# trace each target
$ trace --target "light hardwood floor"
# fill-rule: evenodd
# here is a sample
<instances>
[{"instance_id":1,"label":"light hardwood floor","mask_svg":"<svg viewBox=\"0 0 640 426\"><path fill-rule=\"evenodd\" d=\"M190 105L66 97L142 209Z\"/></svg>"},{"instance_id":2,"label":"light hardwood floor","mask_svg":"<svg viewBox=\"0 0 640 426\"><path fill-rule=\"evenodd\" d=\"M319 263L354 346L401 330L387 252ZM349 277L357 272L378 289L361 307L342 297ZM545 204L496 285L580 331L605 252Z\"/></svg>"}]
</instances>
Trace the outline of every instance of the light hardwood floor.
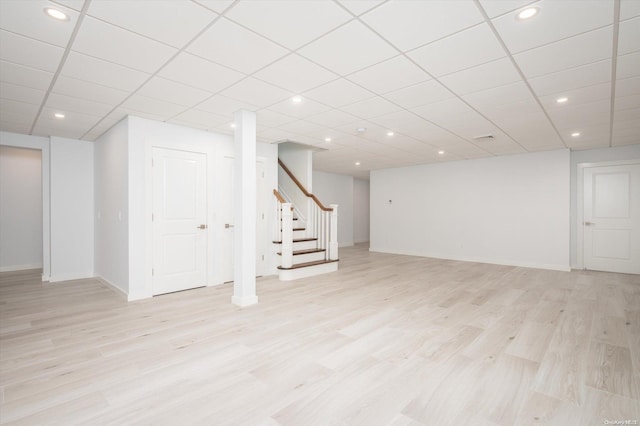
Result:
<instances>
[{"instance_id":1,"label":"light hardwood floor","mask_svg":"<svg viewBox=\"0 0 640 426\"><path fill-rule=\"evenodd\" d=\"M94 279L51 284L41 283L36 273L0 273L0 424L27 424L308 425L604 425L606 420L640 420L640 276L592 272L561 272L372 253L362 246L342 249L339 272L292 282L280 282L272 276L258 282L259 304L242 310L230 304L231 285L203 288L130 303Z\"/></svg>"}]
</instances>

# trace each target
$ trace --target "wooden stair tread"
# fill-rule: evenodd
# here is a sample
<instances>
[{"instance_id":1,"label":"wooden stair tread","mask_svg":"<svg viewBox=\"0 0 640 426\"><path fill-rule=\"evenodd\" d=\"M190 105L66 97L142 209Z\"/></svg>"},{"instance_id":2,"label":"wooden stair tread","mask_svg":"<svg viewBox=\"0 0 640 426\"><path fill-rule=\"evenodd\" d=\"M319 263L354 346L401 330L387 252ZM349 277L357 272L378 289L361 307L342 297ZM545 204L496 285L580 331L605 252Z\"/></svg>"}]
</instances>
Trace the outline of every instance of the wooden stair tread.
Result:
<instances>
[{"instance_id":1,"label":"wooden stair tread","mask_svg":"<svg viewBox=\"0 0 640 426\"><path fill-rule=\"evenodd\" d=\"M281 266L278 266L277 269L282 270L289 270L302 268L312 266L330 263L337 262L338 262L337 258L336 260L321 260L309 262L307 262L291 265L293 266L289 268L285 268Z\"/></svg>"},{"instance_id":2,"label":"wooden stair tread","mask_svg":"<svg viewBox=\"0 0 640 426\"><path fill-rule=\"evenodd\" d=\"M312 241L316 241L319 239L315 238L301 238L297 239L293 239L293 242L301 242ZM282 241L273 241L274 244L282 244Z\"/></svg>"},{"instance_id":3,"label":"wooden stair tread","mask_svg":"<svg viewBox=\"0 0 640 426\"><path fill-rule=\"evenodd\" d=\"M297 255L308 254L321 252L325 252L327 250L323 249L315 248L317 249L294 250L292 253L294 256ZM277 255L281 255L283 253L279 252L278 251Z\"/></svg>"},{"instance_id":4,"label":"wooden stair tread","mask_svg":"<svg viewBox=\"0 0 640 426\"><path fill-rule=\"evenodd\" d=\"M303 227L301 227L295 228L295 227L291 230L296 231L303 231L307 229ZM282 228L281 231L282 233Z\"/></svg>"}]
</instances>

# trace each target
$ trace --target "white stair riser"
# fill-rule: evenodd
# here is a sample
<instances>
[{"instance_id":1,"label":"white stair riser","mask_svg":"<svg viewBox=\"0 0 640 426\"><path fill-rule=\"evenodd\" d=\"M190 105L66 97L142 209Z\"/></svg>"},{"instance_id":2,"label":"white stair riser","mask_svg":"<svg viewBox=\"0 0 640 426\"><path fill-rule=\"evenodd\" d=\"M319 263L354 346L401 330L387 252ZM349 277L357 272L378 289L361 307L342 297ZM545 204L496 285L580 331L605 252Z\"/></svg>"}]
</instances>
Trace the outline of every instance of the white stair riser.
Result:
<instances>
[{"instance_id":1,"label":"white stair riser","mask_svg":"<svg viewBox=\"0 0 640 426\"><path fill-rule=\"evenodd\" d=\"M325 259L325 252L318 252L314 253L311 253L295 255L293 257L293 265L297 264Z\"/></svg>"},{"instance_id":2,"label":"white stair riser","mask_svg":"<svg viewBox=\"0 0 640 426\"><path fill-rule=\"evenodd\" d=\"M302 268L286 270L279 270L279 280L286 281L293 280L313 276L326 273L334 272L338 270L338 262L331 262Z\"/></svg>"},{"instance_id":3,"label":"white stair riser","mask_svg":"<svg viewBox=\"0 0 640 426\"><path fill-rule=\"evenodd\" d=\"M306 230L294 230L293 233L293 237L294 239L301 238L306 238Z\"/></svg>"},{"instance_id":4,"label":"white stair riser","mask_svg":"<svg viewBox=\"0 0 640 426\"><path fill-rule=\"evenodd\" d=\"M299 250L303 250L317 248L317 241L313 240L312 241L308 241L296 242L293 243L293 249L294 251Z\"/></svg>"}]
</instances>

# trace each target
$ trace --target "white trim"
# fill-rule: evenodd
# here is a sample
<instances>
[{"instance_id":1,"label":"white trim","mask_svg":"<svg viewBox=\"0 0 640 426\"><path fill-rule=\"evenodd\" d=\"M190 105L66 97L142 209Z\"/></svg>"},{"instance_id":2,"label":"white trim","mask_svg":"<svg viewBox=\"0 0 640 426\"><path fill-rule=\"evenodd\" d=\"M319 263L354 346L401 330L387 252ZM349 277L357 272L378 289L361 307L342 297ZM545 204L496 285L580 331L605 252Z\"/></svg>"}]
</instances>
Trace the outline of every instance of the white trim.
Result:
<instances>
[{"instance_id":1,"label":"white trim","mask_svg":"<svg viewBox=\"0 0 640 426\"><path fill-rule=\"evenodd\" d=\"M9 272L20 271L33 270L42 271L42 264L26 264L24 265L13 265L0 267L0 272Z\"/></svg>"},{"instance_id":2,"label":"white trim","mask_svg":"<svg viewBox=\"0 0 640 426\"><path fill-rule=\"evenodd\" d=\"M640 164L640 159L632 159L628 160L623 160L599 162L577 163L576 191L576 267L579 269L585 269L584 260L584 169L589 168L604 167L626 165Z\"/></svg>"},{"instance_id":3,"label":"white trim","mask_svg":"<svg viewBox=\"0 0 640 426\"><path fill-rule=\"evenodd\" d=\"M334 272L338 270L338 260L333 262L325 263L316 265L299 268L291 269L279 269L279 274L278 275L280 281L286 281L295 280L308 277Z\"/></svg>"},{"instance_id":4,"label":"white trim","mask_svg":"<svg viewBox=\"0 0 640 426\"><path fill-rule=\"evenodd\" d=\"M116 293L122 298L125 300L129 301L129 298L127 293L122 289L101 276L95 276L94 278L111 289Z\"/></svg>"},{"instance_id":5,"label":"white trim","mask_svg":"<svg viewBox=\"0 0 640 426\"><path fill-rule=\"evenodd\" d=\"M236 305L242 308L257 304L258 302L258 296L239 297L234 295L231 299L231 302Z\"/></svg>"},{"instance_id":6,"label":"white trim","mask_svg":"<svg viewBox=\"0 0 640 426\"><path fill-rule=\"evenodd\" d=\"M93 273L74 273L70 274L64 274L56 276L49 276L49 282L52 283L58 282L75 280L90 279L96 278Z\"/></svg>"},{"instance_id":7,"label":"white trim","mask_svg":"<svg viewBox=\"0 0 640 426\"><path fill-rule=\"evenodd\" d=\"M491 264L529 268L551 270L567 272L571 271L570 265L554 264L548 264L532 262L525 262L502 259L496 259L478 258L455 256L437 254L406 250L401 250L387 249L376 247L370 247L369 252L375 252L393 254L414 256L448 260L469 262Z\"/></svg>"}]
</instances>

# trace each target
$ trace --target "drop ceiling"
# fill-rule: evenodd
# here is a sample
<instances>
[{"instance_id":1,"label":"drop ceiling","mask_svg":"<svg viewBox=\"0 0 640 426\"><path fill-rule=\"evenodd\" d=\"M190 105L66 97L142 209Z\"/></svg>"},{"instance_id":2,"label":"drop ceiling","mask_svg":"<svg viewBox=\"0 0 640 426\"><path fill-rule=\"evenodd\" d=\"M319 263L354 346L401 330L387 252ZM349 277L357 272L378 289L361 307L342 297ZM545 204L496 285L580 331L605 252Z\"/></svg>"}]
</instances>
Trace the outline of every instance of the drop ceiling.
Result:
<instances>
[{"instance_id":1,"label":"drop ceiling","mask_svg":"<svg viewBox=\"0 0 640 426\"><path fill-rule=\"evenodd\" d=\"M232 113L242 108L257 112L258 140L264 142L293 141L318 148L313 161L315 169L364 177L374 169L566 148L583 149L640 143L640 0L525 1L519 0L239 0L129 0L0 0L0 130L25 134L61 136L92 141L128 114L231 135ZM44 14L45 7L57 8L68 15L68 21L56 21ZM529 20L516 19L518 12L533 5L539 13ZM301 96L301 103L292 102L293 96ZM494 138L474 139L489 134Z\"/></svg>"}]
</instances>

